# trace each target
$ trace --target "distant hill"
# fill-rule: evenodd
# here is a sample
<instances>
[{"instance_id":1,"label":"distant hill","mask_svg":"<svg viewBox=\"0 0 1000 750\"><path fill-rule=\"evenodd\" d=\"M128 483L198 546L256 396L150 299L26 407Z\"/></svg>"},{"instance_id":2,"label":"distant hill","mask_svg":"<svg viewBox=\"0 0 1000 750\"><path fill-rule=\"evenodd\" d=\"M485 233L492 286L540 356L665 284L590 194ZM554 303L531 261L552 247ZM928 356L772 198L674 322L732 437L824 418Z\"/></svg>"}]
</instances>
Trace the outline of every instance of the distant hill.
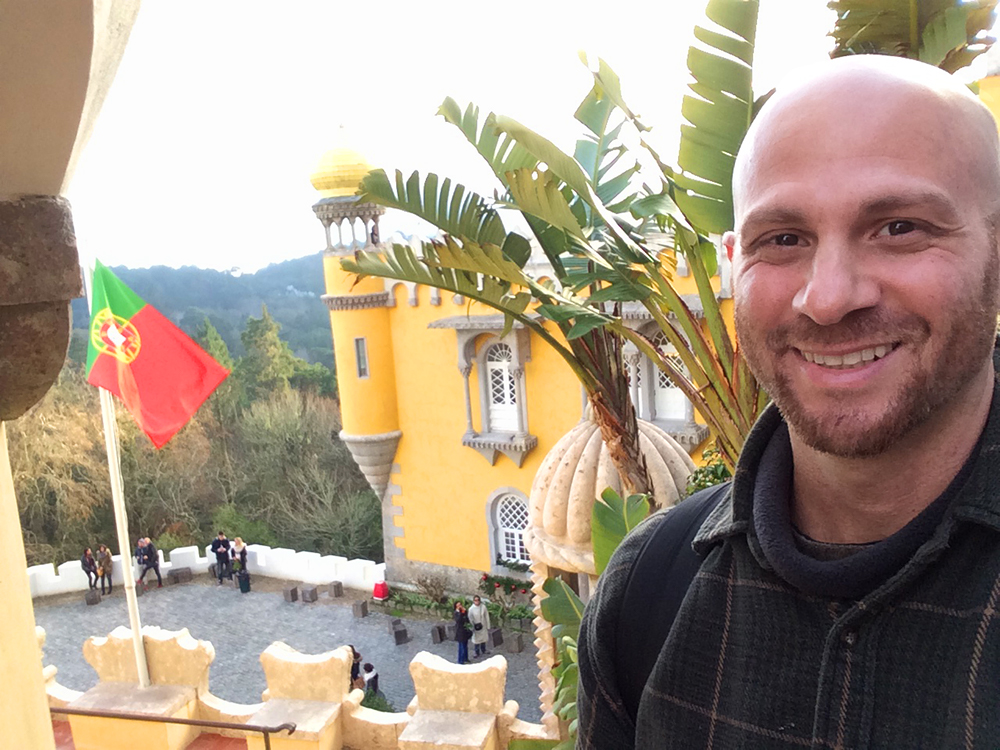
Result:
<instances>
[{"instance_id":1,"label":"distant hill","mask_svg":"<svg viewBox=\"0 0 1000 750\"><path fill-rule=\"evenodd\" d=\"M328 312L320 297L324 292L322 253L273 264L250 275L186 266L178 269L164 266L136 269L119 266L111 268L115 274L138 294L189 334L193 334L206 316L216 327L235 358L244 353L240 337L247 316L260 317L262 305L266 305L271 315L282 327L280 334L298 357L333 368L332 342ZM72 301L74 327L82 332L75 337L80 342L89 319L84 298ZM78 357L79 345L71 348L71 356Z\"/></svg>"}]
</instances>

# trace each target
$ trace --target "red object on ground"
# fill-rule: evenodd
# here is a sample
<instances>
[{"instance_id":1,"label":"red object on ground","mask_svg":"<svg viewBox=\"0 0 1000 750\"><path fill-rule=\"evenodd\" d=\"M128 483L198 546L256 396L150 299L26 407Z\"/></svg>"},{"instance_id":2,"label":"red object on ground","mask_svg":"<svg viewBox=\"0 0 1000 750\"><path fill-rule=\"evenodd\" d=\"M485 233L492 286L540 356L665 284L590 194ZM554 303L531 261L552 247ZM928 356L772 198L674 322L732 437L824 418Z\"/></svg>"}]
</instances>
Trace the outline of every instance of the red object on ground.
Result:
<instances>
[{"instance_id":1,"label":"red object on ground","mask_svg":"<svg viewBox=\"0 0 1000 750\"><path fill-rule=\"evenodd\" d=\"M373 598L379 601L384 601L389 597L389 593L387 584L384 580L379 582L375 583L373 591Z\"/></svg>"}]
</instances>

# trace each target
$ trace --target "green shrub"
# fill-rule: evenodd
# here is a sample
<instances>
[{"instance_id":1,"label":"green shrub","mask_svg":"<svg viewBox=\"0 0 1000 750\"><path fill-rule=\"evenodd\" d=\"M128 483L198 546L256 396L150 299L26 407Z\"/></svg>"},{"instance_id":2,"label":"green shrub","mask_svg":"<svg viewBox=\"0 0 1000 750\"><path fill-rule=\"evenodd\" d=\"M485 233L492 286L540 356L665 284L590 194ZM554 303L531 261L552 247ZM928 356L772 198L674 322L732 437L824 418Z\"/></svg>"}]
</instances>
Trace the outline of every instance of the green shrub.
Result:
<instances>
[{"instance_id":1,"label":"green shrub","mask_svg":"<svg viewBox=\"0 0 1000 750\"><path fill-rule=\"evenodd\" d=\"M395 713L396 709L390 701L383 695L370 690L366 690L364 698L361 703L361 706L378 711Z\"/></svg>"},{"instance_id":2,"label":"green shrub","mask_svg":"<svg viewBox=\"0 0 1000 750\"><path fill-rule=\"evenodd\" d=\"M278 545L277 537L267 524L261 521L252 521L245 516L231 503L219 507L212 513L212 530L213 536L220 530L224 531L229 539L239 537L247 544L260 544L274 547Z\"/></svg>"},{"instance_id":3,"label":"green shrub","mask_svg":"<svg viewBox=\"0 0 1000 750\"><path fill-rule=\"evenodd\" d=\"M167 531L152 541L158 550L162 551L165 555L172 550L182 547L189 546L196 543L196 541L184 536Z\"/></svg>"}]
</instances>

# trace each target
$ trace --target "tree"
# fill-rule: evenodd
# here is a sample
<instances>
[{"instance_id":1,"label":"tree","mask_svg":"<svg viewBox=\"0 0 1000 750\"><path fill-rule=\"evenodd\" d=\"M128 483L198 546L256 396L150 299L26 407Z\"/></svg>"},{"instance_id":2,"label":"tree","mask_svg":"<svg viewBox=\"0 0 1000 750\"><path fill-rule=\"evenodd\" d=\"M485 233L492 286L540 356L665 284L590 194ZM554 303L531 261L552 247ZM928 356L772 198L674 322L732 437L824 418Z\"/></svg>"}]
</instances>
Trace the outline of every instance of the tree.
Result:
<instances>
[{"instance_id":1,"label":"tree","mask_svg":"<svg viewBox=\"0 0 1000 750\"><path fill-rule=\"evenodd\" d=\"M241 339L247 353L238 363L236 371L250 401L254 401L276 392L280 393L289 390L289 380L295 372L295 358L286 342L279 337L280 326L269 314L266 305L263 305L261 318L248 317Z\"/></svg>"},{"instance_id":2,"label":"tree","mask_svg":"<svg viewBox=\"0 0 1000 750\"><path fill-rule=\"evenodd\" d=\"M481 123L476 106L463 109L447 98L438 113L462 132L492 168L504 192L493 202L433 174L391 180L383 171L370 172L361 185L361 199L408 211L429 221L447 234L443 240L426 242L420 257L408 246L394 245L383 256L362 252L341 264L349 271L437 286L503 312L509 326L517 320L560 353L582 383L627 493L650 490L638 448L637 424L621 354L625 341L631 341L676 383L710 424L728 463L734 464L745 436L766 400L726 328L710 279L715 269L716 248L707 238L732 226L730 182L736 152L752 118L754 103L750 85L757 0L710 0L707 16L729 33L695 29L702 46L691 50L688 63L695 80L685 101L679 169L668 167L642 136L648 129L625 103L617 76L605 62L599 60L593 87L574 114L585 130L572 156L512 119L490 113ZM532 249L528 238L505 228L497 208L519 209L552 270L555 281L540 281L523 270ZM681 367L650 339L624 325L622 304L637 301L648 311L680 355ZM685 255L697 281L705 318L704 327L669 282L678 252ZM637 186L638 162L621 137L629 127L660 171L657 187ZM671 241L665 249L645 239L653 226L666 230Z\"/></svg>"}]
</instances>

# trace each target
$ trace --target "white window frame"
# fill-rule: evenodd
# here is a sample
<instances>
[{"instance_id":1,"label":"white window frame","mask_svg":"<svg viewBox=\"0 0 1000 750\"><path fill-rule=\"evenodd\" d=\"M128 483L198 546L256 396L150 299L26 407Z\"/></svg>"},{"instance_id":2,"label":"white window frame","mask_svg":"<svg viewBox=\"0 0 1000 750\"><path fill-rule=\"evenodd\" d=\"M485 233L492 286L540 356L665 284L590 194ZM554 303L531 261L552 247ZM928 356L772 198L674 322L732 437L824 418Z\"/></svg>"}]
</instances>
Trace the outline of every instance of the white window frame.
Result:
<instances>
[{"instance_id":1,"label":"white window frame","mask_svg":"<svg viewBox=\"0 0 1000 750\"><path fill-rule=\"evenodd\" d=\"M369 379L370 375L370 359L368 355L367 342L366 337L354 337L354 349L356 369L358 379Z\"/></svg>"},{"instance_id":2,"label":"white window frame","mask_svg":"<svg viewBox=\"0 0 1000 750\"><path fill-rule=\"evenodd\" d=\"M507 337L489 336L484 340L479 348L476 358L480 397L480 434L491 435L526 435L528 431L523 362L524 355L515 337ZM506 346L511 354L509 386L512 390L514 424L512 430L505 424L499 428L494 423L495 416L491 413L492 399L489 359L490 352L498 345Z\"/></svg>"},{"instance_id":3,"label":"white window frame","mask_svg":"<svg viewBox=\"0 0 1000 750\"><path fill-rule=\"evenodd\" d=\"M524 542L524 534L530 524L530 504L526 495L515 487L501 487L491 493L486 506L488 531L490 536L489 543L491 559L491 570L502 571L505 575L522 576L518 573L513 573L508 569L497 563L497 558L510 562L530 564L530 555ZM508 501L515 501L523 506L524 514L524 528L506 527L502 525L500 516L503 505ZM507 556L507 535L512 535L519 554L514 558Z\"/></svg>"}]
</instances>

